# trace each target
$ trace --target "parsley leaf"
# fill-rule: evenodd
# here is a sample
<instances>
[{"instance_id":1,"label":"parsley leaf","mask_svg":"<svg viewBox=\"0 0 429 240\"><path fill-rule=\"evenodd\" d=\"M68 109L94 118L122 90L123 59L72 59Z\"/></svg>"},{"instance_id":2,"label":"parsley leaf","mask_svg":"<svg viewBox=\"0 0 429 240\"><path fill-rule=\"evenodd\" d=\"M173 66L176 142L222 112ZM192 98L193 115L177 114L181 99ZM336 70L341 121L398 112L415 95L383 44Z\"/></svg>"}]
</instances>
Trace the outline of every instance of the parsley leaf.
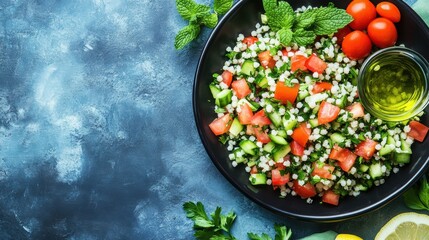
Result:
<instances>
[{"instance_id":1,"label":"parsley leaf","mask_svg":"<svg viewBox=\"0 0 429 240\"><path fill-rule=\"evenodd\" d=\"M424 176L419 182L419 183L414 186L404 193L403 198L404 196L404 201L407 207L408 207L415 210L429 210L429 185L427 181L426 176Z\"/></svg>"},{"instance_id":2,"label":"parsley leaf","mask_svg":"<svg viewBox=\"0 0 429 240\"><path fill-rule=\"evenodd\" d=\"M328 35L334 33L339 29L343 28L354 19L343 9L332 7L321 7L316 9L316 15L314 25L314 32L318 35Z\"/></svg>"},{"instance_id":3,"label":"parsley leaf","mask_svg":"<svg viewBox=\"0 0 429 240\"><path fill-rule=\"evenodd\" d=\"M286 226L283 226L276 224L275 223L274 228L276 233L275 238L275 240L287 240L291 238L292 234L292 233L291 229L287 229Z\"/></svg>"},{"instance_id":4,"label":"parsley leaf","mask_svg":"<svg viewBox=\"0 0 429 240\"><path fill-rule=\"evenodd\" d=\"M231 8L233 4L233 0L214 0L214 11L219 14L223 14L227 13L227 11Z\"/></svg>"},{"instance_id":5,"label":"parsley leaf","mask_svg":"<svg viewBox=\"0 0 429 240\"><path fill-rule=\"evenodd\" d=\"M284 1L277 2L279 1L275 0L263 0L263 6L267 16L268 24L273 31L277 31L283 28L291 28L293 24L295 16L294 10L293 9L290 5L290 4Z\"/></svg>"},{"instance_id":6,"label":"parsley leaf","mask_svg":"<svg viewBox=\"0 0 429 240\"><path fill-rule=\"evenodd\" d=\"M192 24L192 23L180 30L176 36L175 39L174 45L176 49L181 49L189 43L198 37L200 30L200 26L195 24Z\"/></svg>"},{"instance_id":7,"label":"parsley leaf","mask_svg":"<svg viewBox=\"0 0 429 240\"><path fill-rule=\"evenodd\" d=\"M247 234L249 239L252 240L272 240L272 238L268 235L264 233L263 234L259 236L259 235L253 233L249 233Z\"/></svg>"}]
</instances>

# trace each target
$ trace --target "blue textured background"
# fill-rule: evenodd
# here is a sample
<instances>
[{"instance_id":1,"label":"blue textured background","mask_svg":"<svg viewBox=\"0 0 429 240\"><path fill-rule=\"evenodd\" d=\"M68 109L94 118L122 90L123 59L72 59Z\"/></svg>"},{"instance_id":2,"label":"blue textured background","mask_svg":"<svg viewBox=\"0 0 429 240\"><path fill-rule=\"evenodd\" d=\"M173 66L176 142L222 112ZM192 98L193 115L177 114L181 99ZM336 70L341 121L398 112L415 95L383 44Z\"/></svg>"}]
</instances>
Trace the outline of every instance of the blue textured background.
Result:
<instances>
[{"instance_id":1,"label":"blue textured background","mask_svg":"<svg viewBox=\"0 0 429 240\"><path fill-rule=\"evenodd\" d=\"M175 51L173 45L174 36L185 23L177 13L174 0L1 0L0 5L0 239L192 239L192 223L186 218L181 205L186 201L202 201L210 212L218 205L226 211L234 210L238 216L233 232L240 239L245 239L248 231L273 233L272 225L276 222L292 227L295 238L326 230L354 233L368 239L389 219L400 212L407 211L400 199L379 210L360 218L336 224L319 224L296 221L271 213L248 200L225 180L210 161L199 139L194 122L191 101L193 78L198 58L211 30L204 30L200 38L182 51Z\"/></svg>"}]
</instances>

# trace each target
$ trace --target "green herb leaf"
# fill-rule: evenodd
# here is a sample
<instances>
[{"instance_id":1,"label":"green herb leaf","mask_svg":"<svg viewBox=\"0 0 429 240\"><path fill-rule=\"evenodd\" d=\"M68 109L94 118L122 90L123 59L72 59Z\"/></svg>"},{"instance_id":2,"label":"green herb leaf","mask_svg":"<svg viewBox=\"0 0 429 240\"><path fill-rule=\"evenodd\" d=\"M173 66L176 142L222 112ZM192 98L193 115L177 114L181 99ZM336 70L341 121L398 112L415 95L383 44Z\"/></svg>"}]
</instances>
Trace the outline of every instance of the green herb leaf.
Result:
<instances>
[{"instance_id":1,"label":"green herb leaf","mask_svg":"<svg viewBox=\"0 0 429 240\"><path fill-rule=\"evenodd\" d=\"M222 15L228 12L228 10L232 7L233 3L233 0L214 0L214 11L218 14Z\"/></svg>"},{"instance_id":2,"label":"green herb leaf","mask_svg":"<svg viewBox=\"0 0 429 240\"><path fill-rule=\"evenodd\" d=\"M193 24L192 23L187 26L186 26L179 31L175 38L175 42L174 45L177 50L181 49L198 37L200 31L200 27L199 25Z\"/></svg>"},{"instance_id":3,"label":"green herb leaf","mask_svg":"<svg viewBox=\"0 0 429 240\"><path fill-rule=\"evenodd\" d=\"M297 29L293 34L293 39L292 41L297 43L298 45L305 46L313 43L316 38L316 34L312 31L301 29Z\"/></svg>"},{"instance_id":4,"label":"green herb leaf","mask_svg":"<svg viewBox=\"0 0 429 240\"><path fill-rule=\"evenodd\" d=\"M230 233L232 226L236 218L236 214L233 212L229 212L226 216L222 216L221 219L221 225L223 230L229 233Z\"/></svg>"},{"instance_id":5,"label":"green herb leaf","mask_svg":"<svg viewBox=\"0 0 429 240\"><path fill-rule=\"evenodd\" d=\"M316 18L316 9L310 9L300 14L295 18L295 22L294 27L295 29L306 28L310 27L315 22Z\"/></svg>"},{"instance_id":6,"label":"green herb leaf","mask_svg":"<svg viewBox=\"0 0 429 240\"><path fill-rule=\"evenodd\" d=\"M218 21L218 15L216 13L212 13L212 14L204 16L201 21L201 23L208 27L209 28L213 28L217 25Z\"/></svg>"},{"instance_id":7,"label":"green herb leaf","mask_svg":"<svg viewBox=\"0 0 429 240\"><path fill-rule=\"evenodd\" d=\"M178 11L179 14L186 20L190 20L195 14L195 8L197 4L196 4L194 0L176 0L176 7Z\"/></svg>"},{"instance_id":8,"label":"green herb leaf","mask_svg":"<svg viewBox=\"0 0 429 240\"><path fill-rule=\"evenodd\" d=\"M412 209L416 210L420 210L429 209L420 201L418 188L416 186L411 188L406 192L405 192L403 196L406 206Z\"/></svg>"},{"instance_id":9,"label":"green herb leaf","mask_svg":"<svg viewBox=\"0 0 429 240\"><path fill-rule=\"evenodd\" d=\"M291 28L294 22L295 16L293 9L290 5L290 4L284 1L270 0L263 0L263 6L267 16L268 24L273 31L277 31L283 28Z\"/></svg>"},{"instance_id":10,"label":"green herb leaf","mask_svg":"<svg viewBox=\"0 0 429 240\"><path fill-rule=\"evenodd\" d=\"M286 46L289 45L292 40L293 33L291 29L287 28L282 28L277 32L277 36L282 44Z\"/></svg>"},{"instance_id":11,"label":"green herb leaf","mask_svg":"<svg viewBox=\"0 0 429 240\"><path fill-rule=\"evenodd\" d=\"M318 35L327 35L335 33L339 29L343 28L354 19L343 9L336 8L332 7L321 7L316 9L316 15L314 25L314 32Z\"/></svg>"},{"instance_id":12,"label":"green herb leaf","mask_svg":"<svg viewBox=\"0 0 429 240\"><path fill-rule=\"evenodd\" d=\"M198 217L205 218L203 219L208 219L205 209L202 203L201 202L197 202L196 204L192 202L185 202L183 205L183 209L185 210L187 218L194 219Z\"/></svg>"},{"instance_id":13,"label":"green herb leaf","mask_svg":"<svg viewBox=\"0 0 429 240\"><path fill-rule=\"evenodd\" d=\"M292 231L291 230L286 228L286 226L283 226L275 224L274 227L276 233L275 238L275 240L288 240L290 239L292 235Z\"/></svg>"},{"instance_id":14,"label":"green herb leaf","mask_svg":"<svg viewBox=\"0 0 429 240\"><path fill-rule=\"evenodd\" d=\"M259 235L253 233L249 233L247 234L249 239L252 240L272 240L272 238L268 235L264 233L263 234L259 236Z\"/></svg>"},{"instance_id":15,"label":"green herb leaf","mask_svg":"<svg viewBox=\"0 0 429 240\"><path fill-rule=\"evenodd\" d=\"M429 185L427 181L426 177L423 177L420 182L420 189L418 195L419 198L423 205L429 210Z\"/></svg>"}]
</instances>

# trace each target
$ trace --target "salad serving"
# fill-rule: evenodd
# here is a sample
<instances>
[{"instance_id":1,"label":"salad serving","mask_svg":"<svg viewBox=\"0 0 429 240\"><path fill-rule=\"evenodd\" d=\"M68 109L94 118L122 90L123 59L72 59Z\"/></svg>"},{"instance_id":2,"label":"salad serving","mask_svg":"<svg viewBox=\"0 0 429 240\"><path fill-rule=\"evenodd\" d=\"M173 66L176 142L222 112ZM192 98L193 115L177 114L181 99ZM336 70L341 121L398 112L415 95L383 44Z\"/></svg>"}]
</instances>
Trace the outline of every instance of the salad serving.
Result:
<instances>
[{"instance_id":1,"label":"salad serving","mask_svg":"<svg viewBox=\"0 0 429 240\"><path fill-rule=\"evenodd\" d=\"M400 20L400 15L381 11L368 0L353 0L345 11L332 5L316 8L306 6L293 10L287 2L274 0L263 0L265 14L261 14L261 23L256 24L255 30L247 34L239 34L235 45L226 49L226 60L222 69L213 75L213 81L209 87L213 96L214 110L218 116L208 126L228 150L232 166L244 165L244 170L249 173L249 182L254 185L270 185L280 196L297 195L311 204L314 200L338 206L341 196L358 196L361 192L383 184L386 177L399 171L401 166L411 161L411 146L414 141L423 141L429 129L418 121L423 112L403 122L390 122L379 119L366 112L360 101L357 86L357 77L361 63L374 49L391 46L396 43L397 33L389 24ZM373 5L372 20L360 18L369 15L351 4ZM381 43L377 36L382 35L379 31L389 31L390 38ZM389 23L386 30L378 26L379 20Z\"/></svg>"}]
</instances>

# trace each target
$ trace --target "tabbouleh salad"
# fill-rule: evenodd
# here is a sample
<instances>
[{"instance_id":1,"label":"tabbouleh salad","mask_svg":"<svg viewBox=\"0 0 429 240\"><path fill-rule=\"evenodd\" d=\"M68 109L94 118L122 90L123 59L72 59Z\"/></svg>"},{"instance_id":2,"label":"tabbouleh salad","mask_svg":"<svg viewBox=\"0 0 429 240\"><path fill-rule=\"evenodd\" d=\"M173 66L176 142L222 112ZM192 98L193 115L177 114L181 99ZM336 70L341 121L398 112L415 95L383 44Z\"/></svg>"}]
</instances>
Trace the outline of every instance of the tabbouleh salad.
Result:
<instances>
[{"instance_id":1,"label":"tabbouleh salad","mask_svg":"<svg viewBox=\"0 0 429 240\"><path fill-rule=\"evenodd\" d=\"M337 205L341 196L356 196L372 187L383 184L388 176L399 171L400 167L410 162L413 128L422 114L403 122L385 122L366 113L359 99L357 88L357 76L362 59L353 61L343 53L335 35L319 36L313 45L301 46L293 42L286 46L279 41L278 36L266 23L266 18L262 14L261 23L256 24L256 29L248 35L239 34L235 45L226 49L227 60L219 73L215 73L210 87L215 103L214 110L218 116L209 126L212 131L228 149L232 166L244 165L252 185L270 185L283 197L290 195L298 195L309 203L313 202L316 197L320 197L322 202ZM312 7L303 7L296 10L298 15Z\"/></svg>"}]
</instances>

